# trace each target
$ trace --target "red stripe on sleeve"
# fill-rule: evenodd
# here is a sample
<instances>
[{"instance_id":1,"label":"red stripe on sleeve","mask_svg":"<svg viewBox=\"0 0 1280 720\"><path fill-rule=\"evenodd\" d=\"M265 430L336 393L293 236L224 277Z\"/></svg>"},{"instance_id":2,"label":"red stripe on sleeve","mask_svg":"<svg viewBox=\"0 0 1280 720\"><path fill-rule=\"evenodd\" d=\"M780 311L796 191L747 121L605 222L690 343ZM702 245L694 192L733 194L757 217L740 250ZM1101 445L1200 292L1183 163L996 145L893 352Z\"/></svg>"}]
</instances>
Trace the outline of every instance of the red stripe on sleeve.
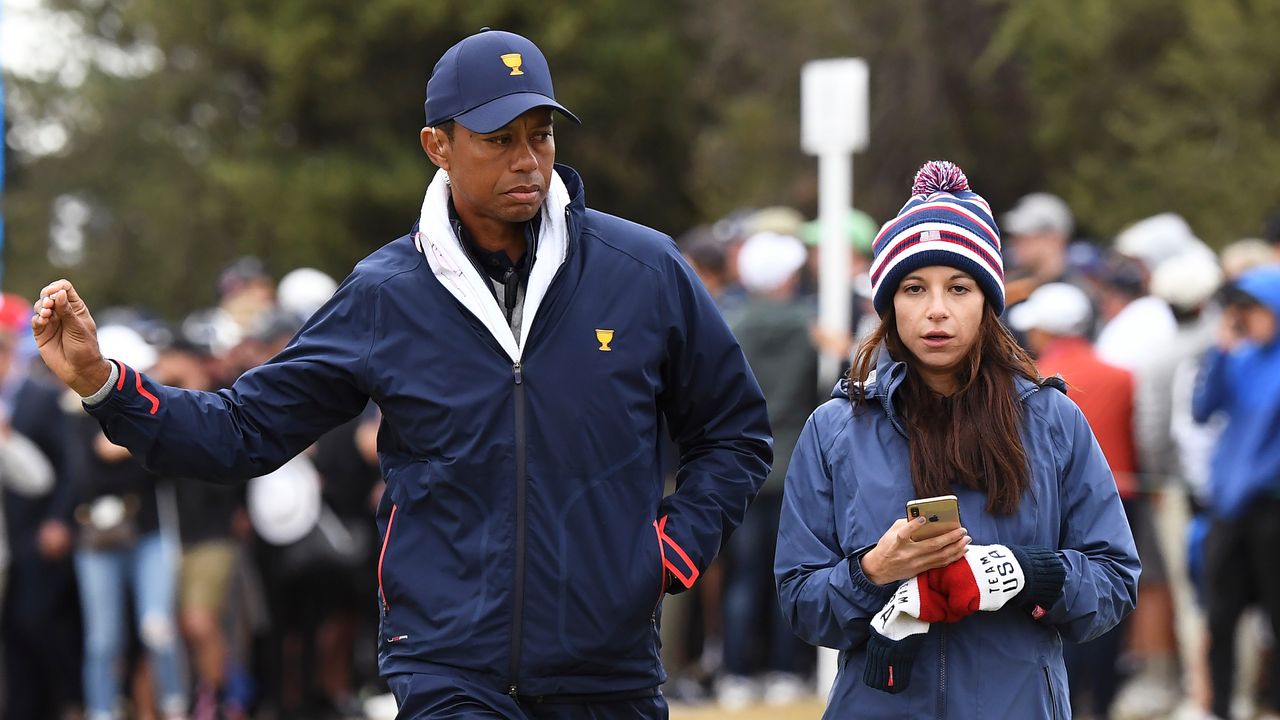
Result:
<instances>
[{"instance_id":1,"label":"red stripe on sleeve","mask_svg":"<svg viewBox=\"0 0 1280 720\"><path fill-rule=\"evenodd\" d=\"M135 382L137 392L145 398L149 400L152 404L149 414L155 415L159 407L159 401L157 397L144 388L141 379L141 374L135 371Z\"/></svg>"},{"instance_id":2,"label":"red stripe on sleeve","mask_svg":"<svg viewBox=\"0 0 1280 720\"><path fill-rule=\"evenodd\" d=\"M668 571L687 589L692 587L701 573L683 549L669 536L665 532L667 516L663 516L658 523L658 531L660 539L674 550L680 560L684 562L690 572L686 574L666 557L666 552L663 553L663 562Z\"/></svg>"}]
</instances>

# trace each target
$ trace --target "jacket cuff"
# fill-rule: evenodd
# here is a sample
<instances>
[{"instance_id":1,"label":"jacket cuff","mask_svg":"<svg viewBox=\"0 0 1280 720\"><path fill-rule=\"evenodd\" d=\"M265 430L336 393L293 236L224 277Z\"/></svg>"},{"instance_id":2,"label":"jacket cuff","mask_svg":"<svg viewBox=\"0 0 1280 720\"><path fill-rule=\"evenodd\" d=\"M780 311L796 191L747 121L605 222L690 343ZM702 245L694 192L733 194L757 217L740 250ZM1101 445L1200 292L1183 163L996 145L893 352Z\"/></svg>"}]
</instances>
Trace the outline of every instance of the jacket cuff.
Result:
<instances>
[{"instance_id":1,"label":"jacket cuff","mask_svg":"<svg viewBox=\"0 0 1280 720\"><path fill-rule=\"evenodd\" d=\"M108 378L101 388L91 395L81 397L82 403L87 407L94 407L106 400L113 388L118 382L121 376L121 371L117 362L110 361L111 369Z\"/></svg>"},{"instance_id":2,"label":"jacket cuff","mask_svg":"<svg viewBox=\"0 0 1280 720\"><path fill-rule=\"evenodd\" d=\"M866 593L881 604L885 603L891 598L899 583L893 583L882 585L873 582L864 574L861 564L861 558L868 552L875 547L875 543L858 549L847 558L849 576L855 588L862 592Z\"/></svg>"},{"instance_id":3,"label":"jacket cuff","mask_svg":"<svg viewBox=\"0 0 1280 720\"><path fill-rule=\"evenodd\" d=\"M116 369L112 374L116 381L108 386L109 391L104 399L95 404L90 404L86 398L82 403L86 411L101 422L110 439L110 428L106 423L112 418L122 413L130 415L145 415L156 416L160 408L160 399L146 386L154 382L148 379L144 382L144 376L129 366L114 360L109 360Z\"/></svg>"},{"instance_id":4,"label":"jacket cuff","mask_svg":"<svg viewBox=\"0 0 1280 720\"><path fill-rule=\"evenodd\" d=\"M1040 619L1062 594L1066 574L1065 565L1056 552L1042 546L1010 546L1010 550L1022 569L1028 584L1013 600L1028 608L1035 619Z\"/></svg>"}]
</instances>

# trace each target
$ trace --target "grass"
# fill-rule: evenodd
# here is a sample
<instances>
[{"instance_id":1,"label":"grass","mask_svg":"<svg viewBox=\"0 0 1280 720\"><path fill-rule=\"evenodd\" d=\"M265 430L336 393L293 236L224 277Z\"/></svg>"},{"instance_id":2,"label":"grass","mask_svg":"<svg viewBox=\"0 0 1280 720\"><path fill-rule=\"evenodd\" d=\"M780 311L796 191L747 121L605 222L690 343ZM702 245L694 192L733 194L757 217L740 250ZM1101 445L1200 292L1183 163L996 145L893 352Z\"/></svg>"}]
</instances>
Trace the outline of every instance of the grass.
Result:
<instances>
[{"instance_id":1,"label":"grass","mask_svg":"<svg viewBox=\"0 0 1280 720\"><path fill-rule=\"evenodd\" d=\"M669 720L816 720L822 716L826 704L818 699L782 706L768 706L762 705L754 706L738 711L728 711L713 704L696 706L672 704Z\"/></svg>"}]
</instances>

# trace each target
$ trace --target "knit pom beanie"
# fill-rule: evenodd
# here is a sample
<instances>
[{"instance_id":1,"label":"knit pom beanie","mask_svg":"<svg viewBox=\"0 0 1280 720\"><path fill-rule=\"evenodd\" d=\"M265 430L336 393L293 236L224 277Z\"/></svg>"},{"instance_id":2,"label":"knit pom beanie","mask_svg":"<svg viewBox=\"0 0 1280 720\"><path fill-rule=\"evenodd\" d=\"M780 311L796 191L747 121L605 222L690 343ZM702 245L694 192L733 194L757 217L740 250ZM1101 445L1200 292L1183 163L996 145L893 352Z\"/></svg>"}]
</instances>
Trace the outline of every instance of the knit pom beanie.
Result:
<instances>
[{"instance_id":1,"label":"knit pom beanie","mask_svg":"<svg viewBox=\"0 0 1280 720\"><path fill-rule=\"evenodd\" d=\"M894 295L901 280L913 270L932 265L945 265L964 271L974 278L997 314L1003 313L1005 302L1000 233L987 202L971 190L967 178L961 169L949 161L930 161L922 166L915 176L911 197L895 217L883 225L873 243L874 259L870 271L873 290L873 305L882 317L892 305Z\"/></svg>"}]
</instances>

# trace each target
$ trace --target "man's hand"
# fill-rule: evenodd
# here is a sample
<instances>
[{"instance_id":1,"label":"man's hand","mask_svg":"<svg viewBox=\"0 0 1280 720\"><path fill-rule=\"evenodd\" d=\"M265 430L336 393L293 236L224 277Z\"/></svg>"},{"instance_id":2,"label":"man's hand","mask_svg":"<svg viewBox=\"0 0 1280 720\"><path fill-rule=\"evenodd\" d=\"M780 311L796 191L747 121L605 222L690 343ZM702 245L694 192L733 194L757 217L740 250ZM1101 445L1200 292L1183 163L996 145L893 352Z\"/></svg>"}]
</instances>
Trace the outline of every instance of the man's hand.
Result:
<instances>
[{"instance_id":1,"label":"man's hand","mask_svg":"<svg viewBox=\"0 0 1280 720\"><path fill-rule=\"evenodd\" d=\"M45 287L35 305L31 326L42 359L56 376L82 397L87 397L98 391L109 378L111 368L100 352L96 334L96 326L86 306L68 280L61 279Z\"/></svg>"}]
</instances>

